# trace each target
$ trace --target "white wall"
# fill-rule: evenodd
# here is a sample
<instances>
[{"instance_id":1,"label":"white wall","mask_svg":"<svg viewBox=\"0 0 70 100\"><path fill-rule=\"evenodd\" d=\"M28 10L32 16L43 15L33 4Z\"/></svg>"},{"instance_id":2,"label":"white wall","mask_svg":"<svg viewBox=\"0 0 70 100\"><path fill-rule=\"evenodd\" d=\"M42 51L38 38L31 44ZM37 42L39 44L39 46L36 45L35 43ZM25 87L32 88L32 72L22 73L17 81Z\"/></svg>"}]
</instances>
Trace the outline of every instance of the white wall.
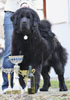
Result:
<instances>
[{"instance_id":1,"label":"white wall","mask_svg":"<svg viewBox=\"0 0 70 100\"><path fill-rule=\"evenodd\" d=\"M70 21L70 0L67 0L67 23L69 23Z\"/></svg>"},{"instance_id":2,"label":"white wall","mask_svg":"<svg viewBox=\"0 0 70 100\"><path fill-rule=\"evenodd\" d=\"M39 15L40 19L43 19L44 18L43 13L43 0L34 0L34 5L37 10L37 12Z\"/></svg>"},{"instance_id":3,"label":"white wall","mask_svg":"<svg viewBox=\"0 0 70 100\"><path fill-rule=\"evenodd\" d=\"M47 10L47 19L51 21L53 23L57 23L66 22L67 20L67 0L46 0Z\"/></svg>"}]
</instances>

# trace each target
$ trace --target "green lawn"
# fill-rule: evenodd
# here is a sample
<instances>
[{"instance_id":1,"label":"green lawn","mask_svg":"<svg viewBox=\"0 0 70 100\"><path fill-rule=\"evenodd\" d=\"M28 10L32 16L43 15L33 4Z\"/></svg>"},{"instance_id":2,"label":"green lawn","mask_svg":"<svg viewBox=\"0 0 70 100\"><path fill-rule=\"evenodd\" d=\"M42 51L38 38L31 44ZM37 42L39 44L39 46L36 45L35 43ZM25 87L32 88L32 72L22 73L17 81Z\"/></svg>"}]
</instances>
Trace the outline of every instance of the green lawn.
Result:
<instances>
[{"instance_id":1,"label":"green lawn","mask_svg":"<svg viewBox=\"0 0 70 100\"><path fill-rule=\"evenodd\" d=\"M55 80L51 80L51 88L59 88L59 81ZM70 81L65 81L67 88L70 89ZM41 86L42 88L43 80L41 80L40 84L40 88Z\"/></svg>"}]
</instances>

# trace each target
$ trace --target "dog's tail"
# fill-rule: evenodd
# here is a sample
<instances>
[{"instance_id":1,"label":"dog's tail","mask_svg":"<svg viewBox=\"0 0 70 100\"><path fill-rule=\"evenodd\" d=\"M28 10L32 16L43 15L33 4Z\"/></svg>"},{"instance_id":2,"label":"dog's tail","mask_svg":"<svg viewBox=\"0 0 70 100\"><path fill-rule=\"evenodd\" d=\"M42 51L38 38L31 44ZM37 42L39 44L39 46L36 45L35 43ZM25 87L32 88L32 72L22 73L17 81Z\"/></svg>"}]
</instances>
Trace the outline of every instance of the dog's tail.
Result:
<instances>
[{"instance_id":1,"label":"dog's tail","mask_svg":"<svg viewBox=\"0 0 70 100\"><path fill-rule=\"evenodd\" d=\"M50 22L47 20L41 20L39 24L39 28L41 35L45 38L50 37L50 38L55 36L55 35L51 30L51 26L52 26Z\"/></svg>"},{"instance_id":2,"label":"dog's tail","mask_svg":"<svg viewBox=\"0 0 70 100\"><path fill-rule=\"evenodd\" d=\"M60 57L61 63L62 61L63 66L65 66L66 62L67 64L68 54L65 48L61 46L58 48L60 48L58 52Z\"/></svg>"},{"instance_id":3,"label":"dog's tail","mask_svg":"<svg viewBox=\"0 0 70 100\"><path fill-rule=\"evenodd\" d=\"M54 38L55 44L55 53L57 50L57 54L63 66L64 67L67 62L68 56L67 50L62 46L56 37Z\"/></svg>"}]
</instances>

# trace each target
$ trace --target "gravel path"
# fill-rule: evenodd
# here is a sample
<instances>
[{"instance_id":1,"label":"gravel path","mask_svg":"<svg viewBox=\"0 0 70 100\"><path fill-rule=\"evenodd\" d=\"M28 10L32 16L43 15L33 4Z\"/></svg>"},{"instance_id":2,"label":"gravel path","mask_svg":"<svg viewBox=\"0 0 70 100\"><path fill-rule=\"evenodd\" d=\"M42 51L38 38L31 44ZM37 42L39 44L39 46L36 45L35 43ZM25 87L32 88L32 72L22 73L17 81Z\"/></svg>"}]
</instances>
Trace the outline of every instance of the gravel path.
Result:
<instances>
[{"instance_id":1,"label":"gravel path","mask_svg":"<svg viewBox=\"0 0 70 100\"><path fill-rule=\"evenodd\" d=\"M19 94L0 94L0 100L70 100L70 90L66 92L60 92L56 89L49 89L49 91L47 92L39 92L33 95L28 95L27 93L21 94L23 95Z\"/></svg>"}]
</instances>

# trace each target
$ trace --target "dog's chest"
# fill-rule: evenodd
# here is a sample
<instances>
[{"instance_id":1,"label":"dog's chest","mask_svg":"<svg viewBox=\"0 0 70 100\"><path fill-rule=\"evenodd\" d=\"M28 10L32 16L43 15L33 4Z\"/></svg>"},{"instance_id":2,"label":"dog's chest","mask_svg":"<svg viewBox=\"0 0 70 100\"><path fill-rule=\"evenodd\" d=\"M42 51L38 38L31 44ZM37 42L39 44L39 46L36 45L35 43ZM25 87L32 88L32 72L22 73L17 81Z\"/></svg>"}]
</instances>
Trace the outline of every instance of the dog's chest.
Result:
<instances>
[{"instance_id":1,"label":"dog's chest","mask_svg":"<svg viewBox=\"0 0 70 100\"><path fill-rule=\"evenodd\" d=\"M26 53L32 53L34 50L35 52L36 46L35 40L31 37L26 36L28 37L23 37L23 38L23 43L22 41L23 45L23 51L24 55ZM24 38L28 38L26 39L24 39Z\"/></svg>"},{"instance_id":2,"label":"dog's chest","mask_svg":"<svg viewBox=\"0 0 70 100\"><path fill-rule=\"evenodd\" d=\"M36 63L40 63L41 61L41 53L42 51L39 43L37 42L39 41L35 41L37 40L33 37L28 37L28 39L26 41L24 38L21 40L21 44L20 48L23 48L21 49L20 49L22 54L23 55L24 55L23 65L21 66L28 66L32 64L33 65ZM21 47L21 46L22 46L23 47Z\"/></svg>"}]
</instances>

